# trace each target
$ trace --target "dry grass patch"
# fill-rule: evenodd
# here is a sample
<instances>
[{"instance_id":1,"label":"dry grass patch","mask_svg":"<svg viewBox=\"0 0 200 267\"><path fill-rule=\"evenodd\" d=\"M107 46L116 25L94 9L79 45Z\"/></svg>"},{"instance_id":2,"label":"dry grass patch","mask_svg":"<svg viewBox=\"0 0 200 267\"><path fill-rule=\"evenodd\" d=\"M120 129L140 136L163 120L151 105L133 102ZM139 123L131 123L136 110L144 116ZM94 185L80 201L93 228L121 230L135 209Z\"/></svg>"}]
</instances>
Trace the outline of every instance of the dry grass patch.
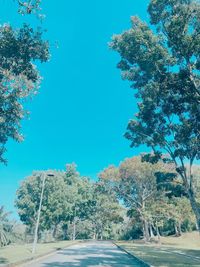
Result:
<instances>
[{"instance_id":1,"label":"dry grass patch","mask_svg":"<svg viewBox=\"0 0 200 267\"><path fill-rule=\"evenodd\" d=\"M156 243L145 244L140 241L130 242L118 242L117 244L121 246L128 251L145 261L154 266L165 267L187 267L185 266L195 267L200 266L200 238L199 233L195 232L185 234L181 237L165 237L161 238L162 245L154 244Z\"/></svg>"},{"instance_id":2,"label":"dry grass patch","mask_svg":"<svg viewBox=\"0 0 200 267\"><path fill-rule=\"evenodd\" d=\"M32 250L32 246L31 244L27 244L21 245L14 244L1 248L0 249L0 266L1 264L10 263L15 263L26 260L31 259L33 256L31 252ZM46 254L69 246L75 243L76 242L70 241L62 241L60 242L49 243L39 244L37 245L37 249L35 255L35 257L42 256Z\"/></svg>"}]
</instances>

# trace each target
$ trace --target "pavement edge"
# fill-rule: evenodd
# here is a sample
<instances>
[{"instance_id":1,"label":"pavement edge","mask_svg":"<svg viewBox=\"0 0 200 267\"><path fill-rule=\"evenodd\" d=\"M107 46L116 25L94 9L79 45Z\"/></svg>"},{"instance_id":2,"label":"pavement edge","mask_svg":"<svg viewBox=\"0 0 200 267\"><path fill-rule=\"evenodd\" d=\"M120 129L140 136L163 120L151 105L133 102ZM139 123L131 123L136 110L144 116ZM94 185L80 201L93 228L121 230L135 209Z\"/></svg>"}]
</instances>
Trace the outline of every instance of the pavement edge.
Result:
<instances>
[{"instance_id":1,"label":"pavement edge","mask_svg":"<svg viewBox=\"0 0 200 267\"><path fill-rule=\"evenodd\" d=\"M75 245L79 243L81 243L81 241L76 241L78 242L74 242L74 243L62 248L58 248L54 250L49 252L42 255L40 255L33 257L28 258L14 263L2 264L0 264L0 267L23 267L27 266L24 264L29 264L40 261L41 260L54 255L59 251Z\"/></svg>"},{"instance_id":2,"label":"pavement edge","mask_svg":"<svg viewBox=\"0 0 200 267\"><path fill-rule=\"evenodd\" d=\"M141 259L137 257L130 252L125 249L119 245L115 242L112 243L121 250L123 251L133 258L144 267L154 267L154 266L147 263Z\"/></svg>"}]
</instances>

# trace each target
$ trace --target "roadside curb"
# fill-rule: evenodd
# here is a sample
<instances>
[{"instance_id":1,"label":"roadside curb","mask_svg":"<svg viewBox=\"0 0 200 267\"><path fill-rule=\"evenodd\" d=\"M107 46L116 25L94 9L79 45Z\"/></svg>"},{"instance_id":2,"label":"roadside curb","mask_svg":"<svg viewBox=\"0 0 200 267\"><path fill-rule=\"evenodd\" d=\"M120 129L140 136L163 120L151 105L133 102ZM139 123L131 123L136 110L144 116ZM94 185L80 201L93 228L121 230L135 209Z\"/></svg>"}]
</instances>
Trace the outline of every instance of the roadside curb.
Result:
<instances>
[{"instance_id":1,"label":"roadside curb","mask_svg":"<svg viewBox=\"0 0 200 267\"><path fill-rule=\"evenodd\" d=\"M137 257L130 252L125 249L119 245L114 242L113 243L114 245L118 247L118 248L126 253L133 258L144 267L154 267L154 266L147 263L141 259Z\"/></svg>"},{"instance_id":2,"label":"roadside curb","mask_svg":"<svg viewBox=\"0 0 200 267\"><path fill-rule=\"evenodd\" d=\"M77 241L72 244L69 244L69 245L62 248L57 248L47 253L45 253L41 255L35 256L35 257L33 256L23 260L19 261L15 263L1 264L0 263L0 267L24 267L28 266L24 264L29 264L40 261L41 260L54 255L59 251L60 251L75 245L79 243L81 243L81 241Z\"/></svg>"}]
</instances>

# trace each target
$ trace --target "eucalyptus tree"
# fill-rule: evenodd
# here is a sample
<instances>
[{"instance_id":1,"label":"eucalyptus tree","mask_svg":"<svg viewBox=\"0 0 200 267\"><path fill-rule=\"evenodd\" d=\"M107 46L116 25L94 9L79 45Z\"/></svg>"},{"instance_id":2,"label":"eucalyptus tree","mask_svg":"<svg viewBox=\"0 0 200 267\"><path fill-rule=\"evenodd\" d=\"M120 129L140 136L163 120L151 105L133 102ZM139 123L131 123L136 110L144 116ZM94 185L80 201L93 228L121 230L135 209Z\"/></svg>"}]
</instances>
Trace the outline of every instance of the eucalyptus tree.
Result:
<instances>
[{"instance_id":1,"label":"eucalyptus tree","mask_svg":"<svg viewBox=\"0 0 200 267\"><path fill-rule=\"evenodd\" d=\"M156 174L160 172L166 172L165 165L161 162L156 164L152 164L147 162L142 162L141 156L130 158L123 160L118 168L111 166L101 172L99 176L102 181L103 181L110 191L115 191L117 195L119 200L123 201L124 205L128 208L129 212L127 213L130 215L134 213L134 216L138 217L142 224L143 234L146 241L149 241L150 238L149 233L149 207L148 203L153 201L159 194ZM170 170L171 166L170 164L167 169Z\"/></svg>"},{"instance_id":2,"label":"eucalyptus tree","mask_svg":"<svg viewBox=\"0 0 200 267\"><path fill-rule=\"evenodd\" d=\"M155 161L161 158L163 152L168 154L175 165L177 173L181 176L185 189L190 200L191 205L196 217L197 224L200 231L200 210L195 196L192 171L192 167L195 160L199 160L200 156L200 42L200 1L190 0L151 0L148 9L151 27L137 17L131 17L132 27L121 34L113 36L111 44L111 48L119 53L121 57L118 67L121 69L123 78L129 80L132 86L136 91L135 95L138 100L138 112L133 119L129 121L127 131L125 135L131 142L132 147L144 144L154 151L154 157L148 159ZM189 173L186 169L187 164L189 164Z\"/></svg>"}]
</instances>

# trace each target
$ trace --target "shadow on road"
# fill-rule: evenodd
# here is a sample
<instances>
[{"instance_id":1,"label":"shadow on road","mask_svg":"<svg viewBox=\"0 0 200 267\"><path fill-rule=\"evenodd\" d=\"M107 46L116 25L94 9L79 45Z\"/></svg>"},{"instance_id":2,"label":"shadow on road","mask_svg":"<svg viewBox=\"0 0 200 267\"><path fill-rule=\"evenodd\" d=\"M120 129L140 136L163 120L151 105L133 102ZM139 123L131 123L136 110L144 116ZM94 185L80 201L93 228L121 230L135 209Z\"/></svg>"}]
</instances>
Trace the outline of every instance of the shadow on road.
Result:
<instances>
[{"instance_id":1,"label":"shadow on road","mask_svg":"<svg viewBox=\"0 0 200 267\"><path fill-rule=\"evenodd\" d=\"M84 248L78 248L64 250L58 253L59 260L52 261L48 262L43 262L42 267L74 267L105 266L119 266L123 267L142 266L135 259L118 249L114 246L114 247L104 245L103 247L101 246L97 246L93 245L95 246L88 246Z\"/></svg>"}]
</instances>

